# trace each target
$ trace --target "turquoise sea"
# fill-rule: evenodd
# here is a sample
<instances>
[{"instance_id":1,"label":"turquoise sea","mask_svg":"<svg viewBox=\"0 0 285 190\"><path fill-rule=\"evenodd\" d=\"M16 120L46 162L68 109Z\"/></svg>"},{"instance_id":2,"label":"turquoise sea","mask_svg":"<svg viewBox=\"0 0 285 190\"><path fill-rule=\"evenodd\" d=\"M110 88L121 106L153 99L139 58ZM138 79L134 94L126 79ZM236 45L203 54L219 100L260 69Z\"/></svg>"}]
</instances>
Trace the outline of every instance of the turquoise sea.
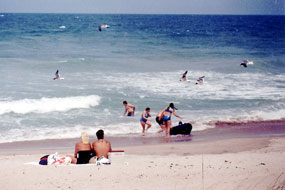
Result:
<instances>
[{"instance_id":1,"label":"turquoise sea","mask_svg":"<svg viewBox=\"0 0 285 190\"><path fill-rule=\"evenodd\" d=\"M152 134L159 129L154 116L172 101L178 109L177 114L183 117L184 122L192 121L194 132L216 127L214 123L218 121L244 122L249 121L272 120L285 118L285 16L179 15L138 15L116 14L22 14L2 13L0 20L0 143L6 142L51 139L77 138L83 130L94 136L98 129L104 129L106 134L110 136L141 135L140 116L146 107L151 107L153 125L147 133ZM135 105L136 109L135 118L122 117L124 111L123 100ZM246 68L240 66L241 61L245 59L255 62ZM180 82L179 78L188 69L188 82ZM64 80L53 80L57 68ZM195 85L197 79L205 75L204 85ZM110 27L99 31L98 26L106 23ZM178 123L179 119L172 116L173 124Z\"/></svg>"}]
</instances>

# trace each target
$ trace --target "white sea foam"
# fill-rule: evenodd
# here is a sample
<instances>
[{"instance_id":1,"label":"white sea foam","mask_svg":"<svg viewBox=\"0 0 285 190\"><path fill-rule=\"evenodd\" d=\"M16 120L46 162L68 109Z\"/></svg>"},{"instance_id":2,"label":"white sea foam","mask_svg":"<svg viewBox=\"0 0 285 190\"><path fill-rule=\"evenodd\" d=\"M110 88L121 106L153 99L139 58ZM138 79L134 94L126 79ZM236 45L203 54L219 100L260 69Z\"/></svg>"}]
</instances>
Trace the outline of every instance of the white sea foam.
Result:
<instances>
[{"instance_id":1,"label":"white sea foam","mask_svg":"<svg viewBox=\"0 0 285 190\"><path fill-rule=\"evenodd\" d=\"M72 109L87 108L98 106L100 102L100 97L96 95L91 95L87 96L76 96L72 97L54 98L46 98L44 97L40 99L26 99L10 101L0 101L0 115L8 113L26 114L29 113L38 113L59 112L63 112L68 111Z\"/></svg>"},{"instance_id":2,"label":"white sea foam","mask_svg":"<svg viewBox=\"0 0 285 190\"><path fill-rule=\"evenodd\" d=\"M55 128L50 127L40 128L36 127L27 129L27 128L16 129L12 129L4 133L0 133L0 143L8 142L25 141L41 140L52 139L78 138L83 131L87 132L91 136L95 136L97 131L103 128L106 135L127 135L131 133L136 134L141 134L141 126L137 123L132 122L130 123L121 123L116 125L94 126L90 126L76 125L73 127L60 126Z\"/></svg>"},{"instance_id":3,"label":"white sea foam","mask_svg":"<svg viewBox=\"0 0 285 190\"><path fill-rule=\"evenodd\" d=\"M55 139L78 138L83 130L91 136L95 136L98 129L104 129L106 135L111 136L115 136L119 135L123 136L127 136L131 134L136 135L141 135L142 129L140 123L134 118L134 120L130 122L127 120L132 118L125 118L126 122L115 123L111 124L94 126L86 125L63 126L51 127L42 127L40 128L36 126L35 127L23 128L11 129L0 134L0 143L22 141L31 141L36 140ZM243 122L261 120L267 120L280 119L284 118L285 113L285 109L282 110L279 110L267 112L263 111L254 111L247 114L243 113L237 116L229 115L205 115L201 114L190 120L183 119L184 122L190 122L193 127L192 131L199 131L215 127L215 121L238 122ZM151 119L152 126L147 133L153 135L157 132L160 128L153 118ZM178 124L179 119L174 117L172 123L173 127ZM105 108L104 112L106 113L109 111Z\"/></svg>"},{"instance_id":4,"label":"white sea foam","mask_svg":"<svg viewBox=\"0 0 285 190\"><path fill-rule=\"evenodd\" d=\"M189 71L188 76L189 82L179 82L179 79L183 71L179 72L168 72L146 73L133 73L129 74L125 77L120 77L122 73L117 73L113 75L104 76L100 77L105 80L114 88L118 90L122 94L126 93L121 89L131 88L138 89L141 91L146 93L157 94L161 96L171 96L180 98L203 99L221 100L242 99L263 99L278 100L284 98L281 94L285 94L285 88L280 88L276 85L284 85L284 75L266 75L266 73L248 73L230 74L211 72L205 72L199 71L193 72ZM202 85L195 85L196 81L200 76L205 76L205 83Z\"/></svg>"}]
</instances>

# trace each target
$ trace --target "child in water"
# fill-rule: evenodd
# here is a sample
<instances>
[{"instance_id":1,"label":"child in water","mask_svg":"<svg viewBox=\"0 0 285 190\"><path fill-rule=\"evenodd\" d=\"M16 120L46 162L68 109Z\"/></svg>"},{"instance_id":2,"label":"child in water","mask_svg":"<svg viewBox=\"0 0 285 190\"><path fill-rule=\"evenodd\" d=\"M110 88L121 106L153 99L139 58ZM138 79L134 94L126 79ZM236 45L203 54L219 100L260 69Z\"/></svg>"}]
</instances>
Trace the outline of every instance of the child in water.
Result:
<instances>
[{"instance_id":1,"label":"child in water","mask_svg":"<svg viewBox=\"0 0 285 190\"><path fill-rule=\"evenodd\" d=\"M140 122L142 127L142 131L143 135L145 135L146 130L150 128L151 126L150 122L148 120L149 117L151 117L150 113L150 109L148 106L142 114L142 118L141 116ZM147 125L147 129L145 129L145 125Z\"/></svg>"}]
</instances>

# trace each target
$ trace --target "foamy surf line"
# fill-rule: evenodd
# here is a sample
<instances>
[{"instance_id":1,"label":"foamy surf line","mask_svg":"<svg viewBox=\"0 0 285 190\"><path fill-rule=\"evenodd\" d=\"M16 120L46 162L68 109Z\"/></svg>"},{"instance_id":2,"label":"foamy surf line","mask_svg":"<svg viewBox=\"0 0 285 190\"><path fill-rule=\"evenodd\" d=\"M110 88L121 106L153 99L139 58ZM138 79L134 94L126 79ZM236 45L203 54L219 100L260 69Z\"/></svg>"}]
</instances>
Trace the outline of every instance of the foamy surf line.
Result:
<instances>
[{"instance_id":1,"label":"foamy surf line","mask_svg":"<svg viewBox=\"0 0 285 190\"><path fill-rule=\"evenodd\" d=\"M118 147L133 146L149 144L161 144L174 142L175 143L183 142L202 141L208 141L222 139L247 138L257 138L264 137L281 136L285 136L285 119L281 120L256 121L246 122L226 122L218 121L214 124L218 126L216 127L201 131L192 131L191 135L184 136L180 135L168 137L165 137L164 134L148 134L145 136L135 134L123 135L106 135L106 139L112 143L112 147ZM15 142L5 143L0 143L0 148L2 153L11 151L36 150L73 150L75 143L79 141L79 137L75 138L54 139L42 140L38 140L30 141L28 140ZM90 135L90 141L96 141L96 136L94 135Z\"/></svg>"},{"instance_id":2,"label":"foamy surf line","mask_svg":"<svg viewBox=\"0 0 285 190\"><path fill-rule=\"evenodd\" d=\"M72 109L88 108L98 106L100 102L101 98L99 96L95 95L91 95L87 96L83 96L63 97L48 98L44 97L39 99L25 99L9 101L0 101L0 115L11 113L21 114L36 113L62 112L68 111Z\"/></svg>"},{"instance_id":3,"label":"foamy surf line","mask_svg":"<svg viewBox=\"0 0 285 190\"><path fill-rule=\"evenodd\" d=\"M91 136L95 136L98 129L104 129L106 135L114 137L130 137L135 138L141 135L141 127L138 122L133 120L132 122L125 122L113 123L102 125L86 125L76 124L69 126L62 125L55 127L45 126L47 127L37 127L37 125L30 128L23 127L16 129L10 129L7 131L3 131L0 135L0 143L19 142L27 141L50 140L54 140L78 138L83 131L87 132ZM242 124L250 128L251 124L254 122L261 125L268 125L270 122L267 121L281 121L276 124L281 125L282 123L285 127L284 114L284 109L279 112L266 113L266 117L263 117L265 113L257 112L259 113L248 116L243 115L235 117L230 116L226 117L212 117L202 118L190 121L193 127L192 130L192 134L199 132L207 131L219 127L221 123L227 123L231 126L241 126L235 124ZM152 126L147 132L147 137L159 137L164 136L164 133L160 133L158 136L156 133L160 128L153 120L152 122ZM175 126L179 123L173 121L173 126ZM184 122L190 122L185 120Z\"/></svg>"}]
</instances>

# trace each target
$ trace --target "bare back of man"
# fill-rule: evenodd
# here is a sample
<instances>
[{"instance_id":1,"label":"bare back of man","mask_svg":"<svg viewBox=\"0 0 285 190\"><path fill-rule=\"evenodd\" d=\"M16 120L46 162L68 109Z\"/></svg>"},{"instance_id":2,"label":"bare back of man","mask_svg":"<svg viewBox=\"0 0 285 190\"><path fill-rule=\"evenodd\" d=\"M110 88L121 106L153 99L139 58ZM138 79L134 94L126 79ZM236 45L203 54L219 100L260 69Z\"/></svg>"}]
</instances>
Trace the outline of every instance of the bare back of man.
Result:
<instances>
[{"instance_id":1,"label":"bare back of man","mask_svg":"<svg viewBox=\"0 0 285 190\"><path fill-rule=\"evenodd\" d=\"M93 149L96 154L96 157L99 158L103 156L106 158L108 158L108 154L111 150L112 151L110 142L106 141L108 140L102 139L100 139L92 143L92 145Z\"/></svg>"}]
</instances>

